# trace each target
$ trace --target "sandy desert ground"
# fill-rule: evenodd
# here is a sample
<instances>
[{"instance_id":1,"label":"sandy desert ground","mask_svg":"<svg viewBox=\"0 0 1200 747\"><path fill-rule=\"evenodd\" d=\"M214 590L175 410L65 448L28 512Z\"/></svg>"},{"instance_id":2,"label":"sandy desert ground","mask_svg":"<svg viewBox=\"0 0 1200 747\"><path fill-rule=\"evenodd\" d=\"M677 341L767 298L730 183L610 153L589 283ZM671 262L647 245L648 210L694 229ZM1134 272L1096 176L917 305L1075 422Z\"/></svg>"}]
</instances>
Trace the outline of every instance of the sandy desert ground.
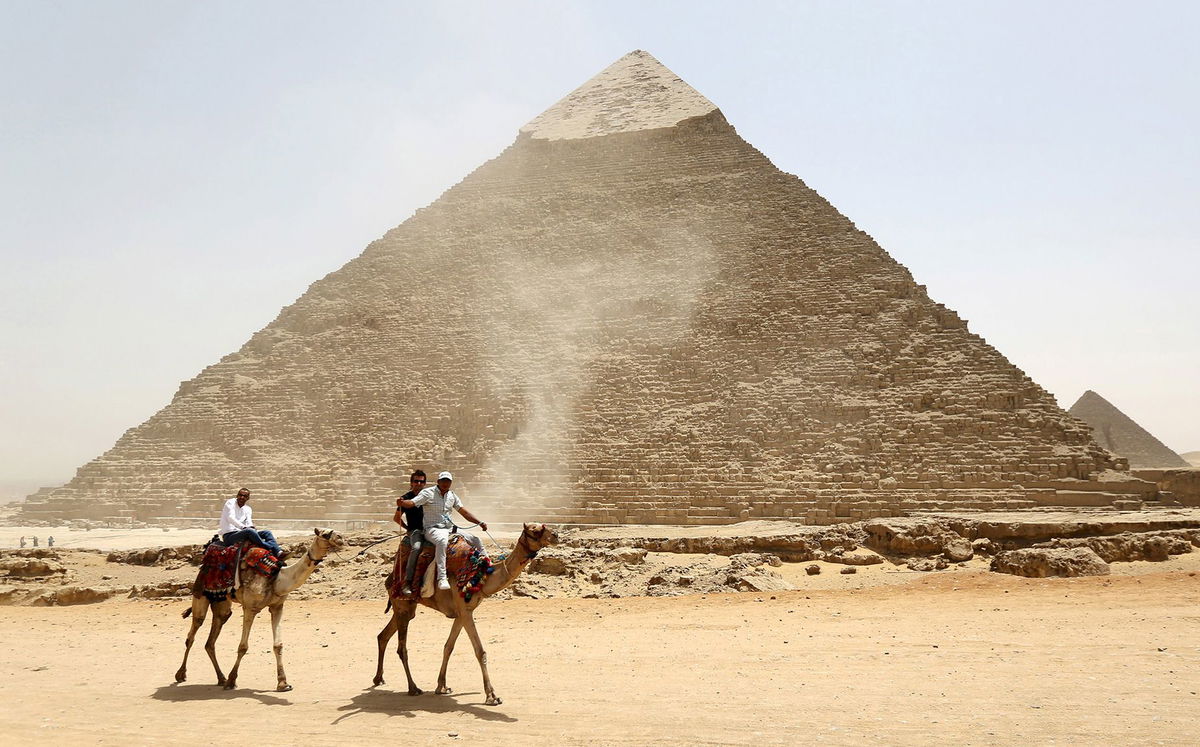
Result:
<instances>
[{"instance_id":1,"label":"sandy desert ground","mask_svg":"<svg viewBox=\"0 0 1200 747\"><path fill-rule=\"evenodd\" d=\"M1200 693L1200 553L1161 563L1125 563L1126 575L1072 579L1026 579L969 569L948 573L896 575L893 581L837 588L831 574L820 575L823 585L789 592L694 595L669 598L488 600L477 612L501 706L485 707L478 668L465 635L450 661L451 695L408 696L393 644L387 653L385 686L372 687L376 634L385 621L381 600L294 599L285 614L285 658L293 692L276 693L268 624L256 625L236 691L218 689L203 650L193 651L187 683L174 684L186 627L183 601L123 599L70 607L0 607L0 733L7 743L111 744L192 743L234 734L284 744L337 740L366 744L447 744L456 742L578 744L934 743L1194 744ZM413 623L411 658L419 685L433 689L448 621L424 609ZM226 668L233 662L237 627L223 635L217 651Z\"/></svg>"}]
</instances>

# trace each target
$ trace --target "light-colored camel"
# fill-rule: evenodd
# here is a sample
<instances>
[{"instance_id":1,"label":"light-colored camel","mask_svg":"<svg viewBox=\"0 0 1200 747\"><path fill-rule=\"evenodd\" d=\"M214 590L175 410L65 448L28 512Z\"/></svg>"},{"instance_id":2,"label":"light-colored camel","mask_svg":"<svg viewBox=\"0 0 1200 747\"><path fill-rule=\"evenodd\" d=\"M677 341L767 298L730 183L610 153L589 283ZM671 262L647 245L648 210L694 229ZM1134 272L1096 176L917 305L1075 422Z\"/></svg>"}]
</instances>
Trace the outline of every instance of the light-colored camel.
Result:
<instances>
[{"instance_id":1,"label":"light-colored camel","mask_svg":"<svg viewBox=\"0 0 1200 747\"><path fill-rule=\"evenodd\" d=\"M467 603L458 589L438 590L429 598L391 597L391 584L387 583L392 615L386 627L378 635L378 663L374 682L376 686L383 684L383 665L387 644L393 634L399 632L398 651L408 682L408 695L418 695L422 693L413 680L409 665L407 647L407 634L409 623L416 614L417 605L421 604L436 610L453 620L449 636L445 644L436 693L445 694L452 692L446 684L448 662L459 634L465 628L471 641L482 672L487 705L497 705L502 702L495 692L488 674L486 653L473 618L473 611L483 600L511 584L542 548L557 544L559 538L551 527L538 524L525 524L521 535L510 553L484 581L481 589Z\"/></svg>"},{"instance_id":2,"label":"light-colored camel","mask_svg":"<svg viewBox=\"0 0 1200 747\"><path fill-rule=\"evenodd\" d=\"M342 537L332 530L314 529L315 538L301 560L280 570L273 578L261 575L242 564L239 570L240 585L229 597L219 602L210 602L201 591L199 578L193 588L193 600L191 608L183 613L183 617L192 616L191 626L186 639L183 662L175 676L176 683L186 681L187 658L197 633L211 606L213 618L205 649L214 667L218 684L230 689L235 688L239 666L248 648L249 635L256 615L264 609L270 609L274 648L277 665L277 691L288 691L293 688L287 683L282 661L282 644L281 624L283 607L289 593L302 585L330 551L340 550L344 545ZM223 674L216 658L215 646L223 626L231 615L233 601L240 602L243 610L243 629L236 662L227 677Z\"/></svg>"}]
</instances>

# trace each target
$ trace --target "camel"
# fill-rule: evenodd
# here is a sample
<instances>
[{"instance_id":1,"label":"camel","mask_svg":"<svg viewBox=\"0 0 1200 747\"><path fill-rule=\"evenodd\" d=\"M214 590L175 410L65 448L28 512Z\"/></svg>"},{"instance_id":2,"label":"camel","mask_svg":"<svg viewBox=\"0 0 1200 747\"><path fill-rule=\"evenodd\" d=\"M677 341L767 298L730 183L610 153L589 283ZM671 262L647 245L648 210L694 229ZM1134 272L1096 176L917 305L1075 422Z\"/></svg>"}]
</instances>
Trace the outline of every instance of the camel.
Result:
<instances>
[{"instance_id":1,"label":"camel","mask_svg":"<svg viewBox=\"0 0 1200 747\"><path fill-rule=\"evenodd\" d=\"M433 596L425 598L397 597L391 596L391 583L386 584L392 616L386 627L377 635L378 659L377 670L373 681L376 686L384 684L383 666L387 644L393 634L399 632L397 653L403 665L408 682L408 694L413 696L423 694L412 678L408 660L407 643L408 624L416 614L417 605L421 604L438 611L453 620L449 636L444 647L436 694L447 694L452 691L446 684L448 662L459 634L465 627L481 669L487 705L498 705L502 702L495 692L488 674L486 653L473 618L473 611L483 600L511 584L542 548L557 544L558 538L553 528L543 525L526 523L513 549L485 580L480 590L468 603L457 589L437 590Z\"/></svg>"},{"instance_id":2,"label":"camel","mask_svg":"<svg viewBox=\"0 0 1200 747\"><path fill-rule=\"evenodd\" d=\"M229 690L235 687L240 664L247 651L250 632L256 615L264 609L270 609L275 656L277 663L277 691L284 692L293 689L286 679L282 661L282 644L281 625L283 607L289 593L302 585L330 551L340 550L345 545L342 537L332 530L314 529L315 538L299 562L282 568L275 577L262 576L247 568L243 561L239 570L240 585L227 599L213 603L201 592L199 577L193 588L192 607L183 613L185 620L190 614L193 619L186 639L183 663L175 675L176 682L186 681L187 659L197 631L203 623L210 606L214 614L205 649L214 667L218 684ZM236 661L228 676L223 675L215 654L215 645L223 626L232 614L232 603L236 599L243 607L243 628Z\"/></svg>"}]
</instances>

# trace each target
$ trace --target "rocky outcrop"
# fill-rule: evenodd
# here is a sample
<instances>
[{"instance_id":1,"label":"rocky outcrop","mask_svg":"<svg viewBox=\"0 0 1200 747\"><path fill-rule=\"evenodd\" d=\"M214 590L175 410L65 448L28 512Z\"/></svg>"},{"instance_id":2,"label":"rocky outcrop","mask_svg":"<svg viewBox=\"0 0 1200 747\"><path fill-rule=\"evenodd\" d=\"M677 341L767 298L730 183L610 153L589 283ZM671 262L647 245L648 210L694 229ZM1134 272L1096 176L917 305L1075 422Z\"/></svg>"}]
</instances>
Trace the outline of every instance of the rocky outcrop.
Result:
<instances>
[{"instance_id":1,"label":"rocky outcrop","mask_svg":"<svg viewBox=\"0 0 1200 747\"><path fill-rule=\"evenodd\" d=\"M144 566L153 566L182 561L198 566L203 559L204 545L186 545L177 547L169 547L151 548L122 551L112 551L106 556L107 562Z\"/></svg>"},{"instance_id":2,"label":"rocky outcrop","mask_svg":"<svg viewBox=\"0 0 1200 747\"><path fill-rule=\"evenodd\" d=\"M879 564L884 562L884 558L878 554L869 550L861 548L851 551L832 551L825 554L823 559L828 562L837 563L854 566L861 566Z\"/></svg>"},{"instance_id":3,"label":"rocky outcrop","mask_svg":"<svg viewBox=\"0 0 1200 747\"><path fill-rule=\"evenodd\" d=\"M1030 578L1065 577L1108 575L1110 571L1108 564L1089 547L1076 547L1074 548L1031 548L1002 552L995 557L991 564L991 570Z\"/></svg>"},{"instance_id":4,"label":"rocky outcrop","mask_svg":"<svg viewBox=\"0 0 1200 747\"><path fill-rule=\"evenodd\" d=\"M1200 547L1200 529L1187 532L1152 534L1141 534L1125 533L1115 536L1059 539L1038 546L1059 547L1088 547L1106 562L1155 561L1167 561L1171 556L1192 552L1193 544Z\"/></svg>"},{"instance_id":5,"label":"rocky outcrop","mask_svg":"<svg viewBox=\"0 0 1200 747\"><path fill-rule=\"evenodd\" d=\"M921 519L912 521L898 522L883 520L866 521L863 525L863 531L867 534L866 545L881 553L896 556L921 556L942 555L954 562L966 561L973 557L973 550L970 540L952 528L950 524L936 519Z\"/></svg>"},{"instance_id":6,"label":"rocky outcrop","mask_svg":"<svg viewBox=\"0 0 1200 747\"><path fill-rule=\"evenodd\" d=\"M44 591L31 598L29 603L33 606L63 606L96 603L125 592L127 590L111 587L66 587L59 589Z\"/></svg>"},{"instance_id":7,"label":"rocky outcrop","mask_svg":"<svg viewBox=\"0 0 1200 747\"><path fill-rule=\"evenodd\" d=\"M129 598L147 599L191 597L191 583L183 583L166 581L157 584L135 585L131 587L128 594Z\"/></svg>"},{"instance_id":8,"label":"rocky outcrop","mask_svg":"<svg viewBox=\"0 0 1200 747\"><path fill-rule=\"evenodd\" d=\"M782 560L774 554L749 552L736 554L716 565L706 556L689 563L672 565L648 564L645 550L625 547L617 549L583 549L558 546L541 552L510 590L500 595L539 597L568 588L582 597L619 597L636 595L665 596L699 593L717 593L741 591L778 591L795 588L772 568L782 566Z\"/></svg>"},{"instance_id":9,"label":"rocky outcrop","mask_svg":"<svg viewBox=\"0 0 1200 747\"><path fill-rule=\"evenodd\" d=\"M6 575L12 578L42 578L55 575L62 575L66 573L66 568L57 560L32 557L10 557L0 559L0 575Z\"/></svg>"}]
</instances>

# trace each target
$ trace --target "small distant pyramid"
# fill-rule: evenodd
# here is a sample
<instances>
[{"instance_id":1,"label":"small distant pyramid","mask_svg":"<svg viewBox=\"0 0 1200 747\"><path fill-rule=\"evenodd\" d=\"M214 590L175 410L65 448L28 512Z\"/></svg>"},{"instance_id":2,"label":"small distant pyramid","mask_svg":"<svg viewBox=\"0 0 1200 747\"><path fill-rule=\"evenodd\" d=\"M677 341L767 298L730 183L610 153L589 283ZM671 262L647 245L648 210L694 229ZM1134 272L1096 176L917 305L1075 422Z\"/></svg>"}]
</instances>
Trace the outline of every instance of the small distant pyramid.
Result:
<instances>
[{"instance_id":1,"label":"small distant pyramid","mask_svg":"<svg viewBox=\"0 0 1200 747\"><path fill-rule=\"evenodd\" d=\"M1194 468L1200 468L1200 451L1191 451L1180 454L1180 456Z\"/></svg>"},{"instance_id":2,"label":"small distant pyramid","mask_svg":"<svg viewBox=\"0 0 1200 747\"><path fill-rule=\"evenodd\" d=\"M1105 399L1093 391L1087 390L1067 412L1087 423L1093 430L1096 441L1113 453L1126 458L1131 466L1140 468L1189 467L1189 462L1177 454Z\"/></svg>"}]
</instances>

